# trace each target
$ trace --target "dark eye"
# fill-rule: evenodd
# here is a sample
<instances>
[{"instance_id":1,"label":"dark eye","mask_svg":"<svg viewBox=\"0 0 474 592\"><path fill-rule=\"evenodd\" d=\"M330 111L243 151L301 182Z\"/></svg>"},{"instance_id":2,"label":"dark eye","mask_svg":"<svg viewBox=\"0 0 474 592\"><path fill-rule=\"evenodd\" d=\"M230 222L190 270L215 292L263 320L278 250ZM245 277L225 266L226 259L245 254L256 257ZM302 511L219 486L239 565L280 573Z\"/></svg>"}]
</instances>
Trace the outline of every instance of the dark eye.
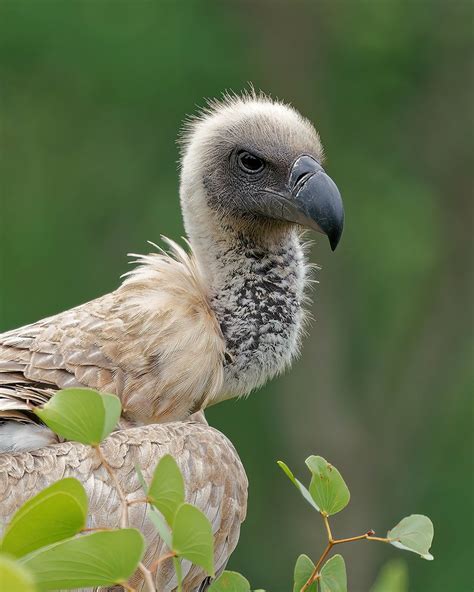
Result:
<instances>
[{"instance_id":1,"label":"dark eye","mask_svg":"<svg viewBox=\"0 0 474 592\"><path fill-rule=\"evenodd\" d=\"M265 164L262 159L246 151L241 151L238 155L238 162L241 169L248 173L254 174L259 172L263 169Z\"/></svg>"}]
</instances>

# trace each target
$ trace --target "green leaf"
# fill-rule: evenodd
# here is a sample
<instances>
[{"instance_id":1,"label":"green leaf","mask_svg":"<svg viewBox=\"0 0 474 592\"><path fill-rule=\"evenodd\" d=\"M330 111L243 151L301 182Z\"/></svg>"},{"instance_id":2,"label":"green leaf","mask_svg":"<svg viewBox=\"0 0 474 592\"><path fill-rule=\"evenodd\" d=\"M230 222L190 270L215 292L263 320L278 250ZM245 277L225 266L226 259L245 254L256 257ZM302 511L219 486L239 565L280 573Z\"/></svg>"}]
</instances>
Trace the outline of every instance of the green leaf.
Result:
<instances>
[{"instance_id":1,"label":"green leaf","mask_svg":"<svg viewBox=\"0 0 474 592\"><path fill-rule=\"evenodd\" d=\"M179 508L176 513L174 520L172 544L173 551L197 565L204 568L209 575L214 576L213 539L212 528L210 523L206 516L197 508L184 502Z\"/></svg>"},{"instance_id":2,"label":"green leaf","mask_svg":"<svg viewBox=\"0 0 474 592\"><path fill-rule=\"evenodd\" d=\"M321 592L347 592L347 579L345 563L341 555L337 554L327 561L324 565L321 570L319 579Z\"/></svg>"},{"instance_id":3,"label":"green leaf","mask_svg":"<svg viewBox=\"0 0 474 592\"><path fill-rule=\"evenodd\" d=\"M103 394L91 389L81 388L70 388L59 391L42 407L35 409L35 412L46 425L56 433L66 439L80 442L84 444L95 446L108 436L118 422L121 411L120 401L115 395Z\"/></svg>"},{"instance_id":4,"label":"green leaf","mask_svg":"<svg viewBox=\"0 0 474 592\"><path fill-rule=\"evenodd\" d=\"M310 484L309 491L313 499L319 508L321 512L325 512L328 516L335 514L343 509L349 503L350 497L349 490L338 470L323 458L319 456L311 456L306 459L306 464L313 475Z\"/></svg>"},{"instance_id":5,"label":"green leaf","mask_svg":"<svg viewBox=\"0 0 474 592\"><path fill-rule=\"evenodd\" d=\"M392 545L398 548L418 553L421 557L427 560L432 560L434 556L429 553L434 534L434 529L432 521L427 517L423 515L414 514L402 519L392 530L388 531L387 535Z\"/></svg>"},{"instance_id":6,"label":"green leaf","mask_svg":"<svg viewBox=\"0 0 474 592\"><path fill-rule=\"evenodd\" d=\"M168 525L162 515L158 511L151 507L148 512L148 516L152 522L161 538L165 543L170 550L172 549L172 541L170 529Z\"/></svg>"},{"instance_id":7,"label":"green leaf","mask_svg":"<svg viewBox=\"0 0 474 592\"><path fill-rule=\"evenodd\" d=\"M247 579L237 572L229 571L224 571L211 585L208 590L208 592L251 592L250 584Z\"/></svg>"},{"instance_id":8,"label":"green leaf","mask_svg":"<svg viewBox=\"0 0 474 592\"><path fill-rule=\"evenodd\" d=\"M122 408L120 400L116 395L110 394L104 394L98 393L101 397L104 408L104 415L102 432L101 437L102 442L114 429L117 425L120 418Z\"/></svg>"},{"instance_id":9,"label":"green leaf","mask_svg":"<svg viewBox=\"0 0 474 592\"><path fill-rule=\"evenodd\" d=\"M26 502L15 514L6 528L1 546L2 550L16 557L21 557L41 547L72 537L85 527L87 514L87 497L84 489L80 482L73 478L65 478L48 487Z\"/></svg>"},{"instance_id":10,"label":"green leaf","mask_svg":"<svg viewBox=\"0 0 474 592\"><path fill-rule=\"evenodd\" d=\"M294 574L294 583L293 592L300 592L301 590L312 574L315 566L312 560L307 556L308 555L303 554L298 557L295 565ZM313 582L307 589L307 592L317 592L317 582Z\"/></svg>"},{"instance_id":11,"label":"green leaf","mask_svg":"<svg viewBox=\"0 0 474 592\"><path fill-rule=\"evenodd\" d=\"M35 592L36 590L32 575L19 563L6 556L0 556L0 581L1 589L5 591L24 592Z\"/></svg>"},{"instance_id":12,"label":"green leaf","mask_svg":"<svg viewBox=\"0 0 474 592\"><path fill-rule=\"evenodd\" d=\"M377 579L370 592L408 592L408 572L406 562L399 559L393 559L384 564L381 569L377 578Z\"/></svg>"},{"instance_id":13,"label":"green leaf","mask_svg":"<svg viewBox=\"0 0 474 592\"><path fill-rule=\"evenodd\" d=\"M148 492L148 497L150 501L163 515L170 526L173 526L173 522L177 509L185 501L185 490L184 481L180 470L176 462L172 456L168 454L161 458L154 472L153 477Z\"/></svg>"},{"instance_id":14,"label":"green leaf","mask_svg":"<svg viewBox=\"0 0 474 592\"><path fill-rule=\"evenodd\" d=\"M33 574L37 587L41 590L71 589L90 586L101 586L124 583L133 574L144 553L145 544L142 536L138 530L132 529L122 529L113 531L102 531L66 540L36 551L25 557L22 562Z\"/></svg>"},{"instance_id":15,"label":"green leaf","mask_svg":"<svg viewBox=\"0 0 474 592\"><path fill-rule=\"evenodd\" d=\"M278 466L279 466L290 480L300 492L303 497L313 508L320 512L320 509L313 499L310 493L306 487L297 479L287 465L282 461L277 461Z\"/></svg>"}]
</instances>

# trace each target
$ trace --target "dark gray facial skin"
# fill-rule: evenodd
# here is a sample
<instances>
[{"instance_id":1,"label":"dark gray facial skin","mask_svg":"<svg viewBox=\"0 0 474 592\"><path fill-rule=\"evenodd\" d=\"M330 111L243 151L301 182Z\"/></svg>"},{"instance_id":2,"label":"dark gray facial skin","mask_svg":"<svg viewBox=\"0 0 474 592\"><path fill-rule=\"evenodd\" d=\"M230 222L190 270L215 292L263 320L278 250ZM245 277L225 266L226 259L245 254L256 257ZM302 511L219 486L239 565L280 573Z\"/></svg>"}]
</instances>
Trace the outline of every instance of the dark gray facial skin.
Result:
<instances>
[{"instance_id":1,"label":"dark gray facial skin","mask_svg":"<svg viewBox=\"0 0 474 592\"><path fill-rule=\"evenodd\" d=\"M344 214L342 200L336 185L326 174L320 163L322 152L320 145L312 137L293 138L281 138L281 130L272 128L271 122L247 121L228 130L228 134L217 142L209 153L203 179L208 199L208 206L220 217L223 224L233 220L244 227L253 228L278 227L296 224L313 229L327 235L333 251L337 245L343 230ZM246 159L257 166L257 170L249 170L245 165Z\"/></svg>"}]
</instances>

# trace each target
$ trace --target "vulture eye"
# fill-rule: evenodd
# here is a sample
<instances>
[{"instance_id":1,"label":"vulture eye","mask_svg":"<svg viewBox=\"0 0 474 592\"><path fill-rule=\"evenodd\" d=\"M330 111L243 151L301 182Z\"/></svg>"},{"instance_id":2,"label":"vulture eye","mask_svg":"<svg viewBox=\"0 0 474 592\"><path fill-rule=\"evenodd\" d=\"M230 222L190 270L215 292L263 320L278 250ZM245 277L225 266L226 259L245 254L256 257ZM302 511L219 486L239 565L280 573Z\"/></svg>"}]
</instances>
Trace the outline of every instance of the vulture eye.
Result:
<instances>
[{"instance_id":1,"label":"vulture eye","mask_svg":"<svg viewBox=\"0 0 474 592\"><path fill-rule=\"evenodd\" d=\"M254 174L260 172L264 167L264 161L260 158L246 151L241 151L238 155L238 162L241 169L247 173Z\"/></svg>"}]
</instances>

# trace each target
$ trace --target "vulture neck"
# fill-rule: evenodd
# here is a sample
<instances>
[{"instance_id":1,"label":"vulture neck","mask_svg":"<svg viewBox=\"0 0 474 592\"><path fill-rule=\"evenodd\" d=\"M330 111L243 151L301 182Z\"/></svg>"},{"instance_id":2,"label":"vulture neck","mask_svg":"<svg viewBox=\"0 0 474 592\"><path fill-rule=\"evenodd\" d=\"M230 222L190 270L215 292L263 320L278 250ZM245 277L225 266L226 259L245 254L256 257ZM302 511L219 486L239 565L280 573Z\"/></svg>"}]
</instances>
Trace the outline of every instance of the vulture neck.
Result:
<instances>
[{"instance_id":1,"label":"vulture neck","mask_svg":"<svg viewBox=\"0 0 474 592\"><path fill-rule=\"evenodd\" d=\"M285 369L298 352L303 318L302 304L306 279L306 265L298 231L294 227L282 229L264 237L255 238L233 229L213 228L208 227L205 231L190 237L194 252L209 289L210 303L221 328L226 344L226 358L224 364L224 392L219 400L248 393Z\"/></svg>"}]
</instances>

